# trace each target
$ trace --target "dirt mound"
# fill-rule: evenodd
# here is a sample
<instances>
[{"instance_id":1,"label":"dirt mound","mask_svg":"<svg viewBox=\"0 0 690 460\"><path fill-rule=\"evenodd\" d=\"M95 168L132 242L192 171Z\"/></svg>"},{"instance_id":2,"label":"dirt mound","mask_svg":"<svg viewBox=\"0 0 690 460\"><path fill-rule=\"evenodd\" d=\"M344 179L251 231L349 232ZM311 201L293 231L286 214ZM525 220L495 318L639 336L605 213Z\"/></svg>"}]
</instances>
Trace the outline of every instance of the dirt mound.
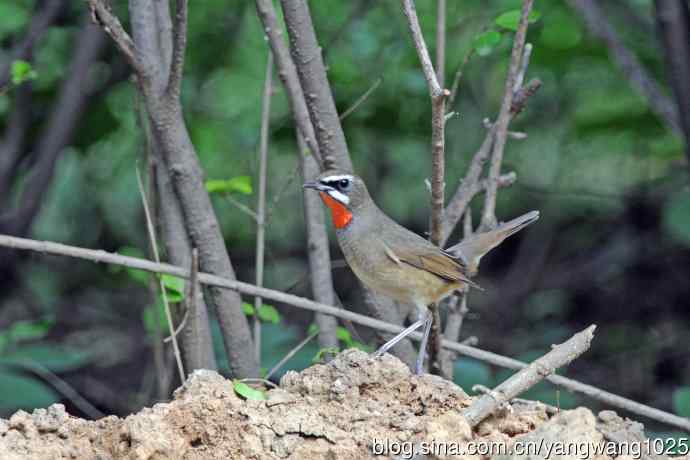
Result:
<instances>
[{"instance_id":1,"label":"dirt mound","mask_svg":"<svg viewBox=\"0 0 690 460\"><path fill-rule=\"evenodd\" d=\"M523 402L507 406L472 430L460 413L473 399L453 383L431 375L413 376L403 363L389 355L375 360L358 350L347 350L326 365L316 365L299 373L289 372L282 378L280 388L269 390L266 401L245 400L235 394L232 383L216 373L208 371L197 371L175 392L173 401L148 408L123 419L112 416L96 421L87 421L69 416L61 405L35 410L32 415L20 410L8 420L0 420L0 456L3 460L34 459L119 459L136 460L189 459L366 459L381 454L388 458L545 458L548 443L602 445L608 431L616 430L618 446L633 433L641 439L643 435L639 425L621 419L608 410L598 418L585 408L555 413L541 403ZM551 450L551 458L616 458L613 453L583 457L580 451L560 454ZM532 456L515 451L521 443L525 447L542 445L543 450ZM412 455L413 447L419 452L435 450L430 456Z\"/></svg>"}]
</instances>

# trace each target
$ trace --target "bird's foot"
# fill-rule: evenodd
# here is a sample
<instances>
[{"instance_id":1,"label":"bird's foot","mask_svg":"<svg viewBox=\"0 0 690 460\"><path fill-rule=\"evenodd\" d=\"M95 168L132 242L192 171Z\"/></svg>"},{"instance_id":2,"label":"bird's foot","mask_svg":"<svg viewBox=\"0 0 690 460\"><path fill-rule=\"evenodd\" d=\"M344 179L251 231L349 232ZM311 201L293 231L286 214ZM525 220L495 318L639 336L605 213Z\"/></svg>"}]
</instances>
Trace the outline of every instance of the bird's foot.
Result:
<instances>
[{"instance_id":1,"label":"bird's foot","mask_svg":"<svg viewBox=\"0 0 690 460\"><path fill-rule=\"evenodd\" d=\"M415 331L425 323L425 320L419 320L406 328L397 335L387 342L382 345L373 355L374 358L379 358L385 354L389 350L398 343L411 333Z\"/></svg>"}]
</instances>

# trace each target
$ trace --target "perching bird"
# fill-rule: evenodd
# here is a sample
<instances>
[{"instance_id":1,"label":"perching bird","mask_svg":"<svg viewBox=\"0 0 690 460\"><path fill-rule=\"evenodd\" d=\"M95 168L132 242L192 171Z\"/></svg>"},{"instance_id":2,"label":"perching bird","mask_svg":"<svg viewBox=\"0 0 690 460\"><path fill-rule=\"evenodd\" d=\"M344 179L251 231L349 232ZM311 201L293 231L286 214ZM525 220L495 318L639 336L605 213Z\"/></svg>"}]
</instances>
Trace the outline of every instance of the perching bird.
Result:
<instances>
[{"instance_id":1,"label":"perching bird","mask_svg":"<svg viewBox=\"0 0 690 460\"><path fill-rule=\"evenodd\" d=\"M377 356L384 353L411 332L424 325L424 334L419 353L416 368L418 374L422 372L425 352L432 319L428 306L467 286L477 286L469 279L468 274L474 274L480 258L508 237L538 219L539 211L532 211L501 225L489 232L478 234L450 248L443 250L417 234L401 226L379 209L370 196L362 178L352 174L331 170L320 174L316 181L305 183L303 187L318 190L322 199L330 210L338 241L348 264L355 274L366 286L399 302L416 305L419 320L385 344L377 352Z\"/></svg>"}]
</instances>

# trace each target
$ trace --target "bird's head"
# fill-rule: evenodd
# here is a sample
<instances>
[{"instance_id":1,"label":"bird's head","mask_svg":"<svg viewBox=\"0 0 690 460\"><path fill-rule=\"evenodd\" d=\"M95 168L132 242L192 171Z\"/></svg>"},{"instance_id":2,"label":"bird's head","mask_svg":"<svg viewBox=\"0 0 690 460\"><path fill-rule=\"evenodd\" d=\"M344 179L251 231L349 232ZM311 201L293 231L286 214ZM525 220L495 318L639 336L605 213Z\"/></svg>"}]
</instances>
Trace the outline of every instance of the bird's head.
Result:
<instances>
[{"instance_id":1,"label":"bird's head","mask_svg":"<svg viewBox=\"0 0 690 460\"><path fill-rule=\"evenodd\" d=\"M313 181L305 183L302 187L317 190L325 204L330 208L334 224L336 228L344 228L349 224L353 217L353 213L355 213L370 200L370 197L365 184L361 178L351 173L334 170L330 170L322 173Z\"/></svg>"}]
</instances>

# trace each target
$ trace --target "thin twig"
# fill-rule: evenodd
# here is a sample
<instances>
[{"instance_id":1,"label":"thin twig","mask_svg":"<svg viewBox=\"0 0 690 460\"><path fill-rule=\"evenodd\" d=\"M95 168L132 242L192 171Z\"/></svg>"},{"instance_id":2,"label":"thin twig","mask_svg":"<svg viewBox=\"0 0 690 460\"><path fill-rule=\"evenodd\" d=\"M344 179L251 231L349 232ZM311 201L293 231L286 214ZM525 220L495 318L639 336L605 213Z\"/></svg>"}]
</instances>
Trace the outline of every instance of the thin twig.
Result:
<instances>
[{"instance_id":1,"label":"thin twig","mask_svg":"<svg viewBox=\"0 0 690 460\"><path fill-rule=\"evenodd\" d=\"M494 228L497 222L495 214L496 198L498 186L497 180L500 175L509 122L510 122L512 102L514 97L514 89L520 68L526 37L528 25L528 16L532 8L533 0L524 0L519 23L515 35L501 109L496 123L491 160L488 176L489 186L486 193L480 227L484 231Z\"/></svg>"},{"instance_id":2,"label":"thin twig","mask_svg":"<svg viewBox=\"0 0 690 460\"><path fill-rule=\"evenodd\" d=\"M345 171L352 171L352 165L345 136L339 119L332 92L329 84L321 48L318 42L307 0L281 0L282 11L290 41L290 54L295 65L297 73L321 155L324 169L336 168Z\"/></svg>"},{"instance_id":3,"label":"thin twig","mask_svg":"<svg viewBox=\"0 0 690 460\"><path fill-rule=\"evenodd\" d=\"M249 216L255 221L259 220L258 219L256 212L247 206L240 202L234 198L229 194L222 194L223 198L238 209Z\"/></svg>"},{"instance_id":4,"label":"thin twig","mask_svg":"<svg viewBox=\"0 0 690 460\"><path fill-rule=\"evenodd\" d=\"M447 106L451 111L459 90L459 85L463 75L464 69L467 64L474 53L474 47L469 51L468 51L460 65L455 73L451 87L450 95L448 99Z\"/></svg>"},{"instance_id":5,"label":"thin twig","mask_svg":"<svg viewBox=\"0 0 690 460\"><path fill-rule=\"evenodd\" d=\"M266 378L244 378L240 380L241 382L258 383L262 383L273 388L278 388L278 385L277 385Z\"/></svg>"},{"instance_id":6,"label":"thin twig","mask_svg":"<svg viewBox=\"0 0 690 460\"><path fill-rule=\"evenodd\" d=\"M482 396L471 404L467 409L463 411L463 415L472 428L474 427L508 401L532 387L545 378L554 373L556 369L568 364L589 349L596 326L593 325L576 334L569 340L553 348L550 352L536 360L500 384L491 392Z\"/></svg>"},{"instance_id":7,"label":"thin twig","mask_svg":"<svg viewBox=\"0 0 690 460\"><path fill-rule=\"evenodd\" d=\"M102 0L88 0L89 5L94 23L101 26L105 32L109 35L136 73L142 77L146 75L145 68L141 64L136 54L134 42L124 29L118 19L112 13Z\"/></svg>"},{"instance_id":8,"label":"thin twig","mask_svg":"<svg viewBox=\"0 0 690 460\"><path fill-rule=\"evenodd\" d=\"M169 328L170 334L172 338L173 350L177 365L181 383L185 380L185 374L178 343L176 336L166 290L162 276L159 276L159 285L163 301L166 318ZM137 182L144 210L151 250L157 264L160 260L154 226L150 213L148 202L140 172L138 167L136 167Z\"/></svg>"},{"instance_id":9,"label":"thin twig","mask_svg":"<svg viewBox=\"0 0 690 460\"><path fill-rule=\"evenodd\" d=\"M259 163L259 185L256 218L257 225L256 246L256 286L263 286L264 270L265 232L267 164L268 149L269 141L270 111L272 90L273 56L269 50L266 66L265 77L262 99ZM261 363L261 322L258 314L262 304L262 297L256 297L254 301L255 311L253 326L255 351L257 362Z\"/></svg>"},{"instance_id":10,"label":"thin twig","mask_svg":"<svg viewBox=\"0 0 690 460\"><path fill-rule=\"evenodd\" d=\"M664 93L655 80L647 71L632 51L625 46L615 30L605 17L598 3L593 0L567 0L572 8L579 12L590 32L604 41L613 60L618 66L622 73L639 93L646 98L651 109L672 129L678 134L682 134L677 112L672 101Z\"/></svg>"},{"instance_id":11,"label":"thin twig","mask_svg":"<svg viewBox=\"0 0 690 460\"><path fill-rule=\"evenodd\" d=\"M163 343L168 343L172 342L173 338L174 335L176 338L185 327L187 323L189 316L189 310L186 310L184 315L182 319L173 333L173 334L169 335L164 338L163 339Z\"/></svg>"},{"instance_id":12,"label":"thin twig","mask_svg":"<svg viewBox=\"0 0 690 460\"><path fill-rule=\"evenodd\" d=\"M77 392L70 384L36 361L29 359L18 362L13 362L6 366L16 366L34 373L51 385L57 391L74 404L80 410L89 417L94 420L99 419L105 416L101 411Z\"/></svg>"},{"instance_id":13,"label":"thin twig","mask_svg":"<svg viewBox=\"0 0 690 460\"><path fill-rule=\"evenodd\" d=\"M358 99L339 116L340 121L342 121L348 116L354 112L362 103L366 101L371 94L376 90L383 81L383 76L379 76L375 81Z\"/></svg>"},{"instance_id":14,"label":"thin twig","mask_svg":"<svg viewBox=\"0 0 690 460\"><path fill-rule=\"evenodd\" d=\"M310 334L298 344L293 348L267 373L265 378L268 379L276 373L288 361L314 338L318 335L319 331L317 330Z\"/></svg>"},{"instance_id":15,"label":"thin twig","mask_svg":"<svg viewBox=\"0 0 690 460\"><path fill-rule=\"evenodd\" d=\"M125 256L100 250L94 250L52 242L40 241L0 234L0 246L52 255L66 256L94 262L112 264L162 274L186 278L190 276L188 269L164 263L158 263L140 258ZM315 302L305 298L266 288L260 288L250 284L206 273L199 273L199 282L208 286L214 286L244 293L251 296L259 296L299 308L327 314L365 326L395 334L402 331L403 327L355 313L345 308L339 308ZM671 414L614 394L593 386L557 375L550 375L546 380L565 389L578 392L605 403L690 432L690 419ZM521 361L494 353L454 342L443 340L443 347L466 356L509 369L523 369L528 365ZM421 340L422 333L416 332L409 335L410 339Z\"/></svg>"},{"instance_id":16,"label":"thin twig","mask_svg":"<svg viewBox=\"0 0 690 460\"><path fill-rule=\"evenodd\" d=\"M436 66L436 76L440 87L444 88L445 76L445 66L446 32L446 0L438 0L437 3L436 30L436 58L435 62Z\"/></svg>"},{"instance_id":17,"label":"thin twig","mask_svg":"<svg viewBox=\"0 0 690 460\"><path fill-rule=\"evenodd\" d=\"M527 71L530 61L532 50L532 43L525 43L519 69L516 76L513 86L513 91L514 95L522 88L524 80L525 75Z\"/></svg>"}]
</instances>

